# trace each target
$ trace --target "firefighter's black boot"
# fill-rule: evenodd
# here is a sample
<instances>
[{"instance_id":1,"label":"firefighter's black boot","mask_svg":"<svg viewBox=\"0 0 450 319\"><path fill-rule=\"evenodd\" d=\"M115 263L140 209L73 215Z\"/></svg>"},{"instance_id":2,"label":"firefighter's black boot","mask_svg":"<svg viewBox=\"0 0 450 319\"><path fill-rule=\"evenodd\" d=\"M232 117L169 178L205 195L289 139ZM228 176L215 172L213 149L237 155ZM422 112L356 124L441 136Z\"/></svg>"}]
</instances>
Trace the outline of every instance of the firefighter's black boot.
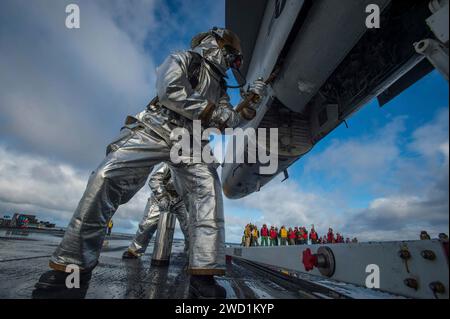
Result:
<instances>
[{"instance_id":1,"label":"firefighter's black boot","mask_svg":"<svg viewBox=\"0 0 450 319\"><path fill-rule=\"evenodd\" d=\"M204 276L196 275L192 275L190 281L190 288L191 294L193 298L204 299L226 299L226 290L222 286L218 285L213 276L209 276L203 275Z\"/></svg>"},{"instance_id":2,"label":"firefighter's black boot","mask_svg":"<svg viewBox=\"0 0 450 319\"><path fill-rule=\"evenodd\" d=\"M122 256L122 259L136 259L140 257L136 254L135 254L129 250L128 250L124 252Z\"/></svg>"},{"instance_id":3,"label":"firefighter's black boot","mask_svg":"<svg viewBox=\"0 0 450 319\"><path fill-rule=\"evenodd\" d=\"M35 288L45 290L64 290L69 289L66 284L66 279L72 273L66 272L51 270L42 274L38 281L35 285ZM92 272L80 272L79 276L80 282L79 284L80 288L88 285L91 278Z\"/></svg>"}]
</instances>

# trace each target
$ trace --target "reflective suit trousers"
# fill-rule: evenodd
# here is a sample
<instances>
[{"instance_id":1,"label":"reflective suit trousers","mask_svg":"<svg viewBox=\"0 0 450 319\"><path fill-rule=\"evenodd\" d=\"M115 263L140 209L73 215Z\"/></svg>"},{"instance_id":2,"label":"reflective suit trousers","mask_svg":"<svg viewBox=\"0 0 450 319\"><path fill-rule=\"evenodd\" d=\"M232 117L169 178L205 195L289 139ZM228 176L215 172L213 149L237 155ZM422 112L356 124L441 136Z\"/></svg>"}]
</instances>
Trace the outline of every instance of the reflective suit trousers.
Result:
<instances>
[{"instance_id":1,"label":"reflective suit trousers","mask_svg":"<svg viewBox=\"0 0 450 319\"><path fill-rule=\"evenodd\" d=\"M201 275L223 275L225 271L225 256L223 202L219 178L215 167L203 163L197 164L171 164L170 159L170 149L166 142L153 132L141 127L123 129L118 139L107 148L111 150L97 169L91 174L85 191L67 228L62 241L52 256L50 262L51 268L64 271L67 264L76 264L83 270L89 270L95 267L98 261L106 230L106 225L120 205L128 202L144 185L154 166L161 162L167 162L177 175L178 183L184 189L176 189L179 194L185 194L184 199L189 212L190 256L190 273Z\"/></svg>"},{"instance_id":2,"label":"reflective suit trousers","mask_svg":"<svg viewBox=\"0 0 450 319\"><path fill-rule=\"evenodd\" d=\"M139 224L138 229L128 249L138 255L144 254L149 243L157 228L161 212L157 202L152 196L148 200L142 220ZM170 213L174 214L178 220L185 239L185 246L184 250L186 254L189 250L189 238L188 221L187 212L184 203L182 203L170 208Z\"/></svg>"}]
</instances>

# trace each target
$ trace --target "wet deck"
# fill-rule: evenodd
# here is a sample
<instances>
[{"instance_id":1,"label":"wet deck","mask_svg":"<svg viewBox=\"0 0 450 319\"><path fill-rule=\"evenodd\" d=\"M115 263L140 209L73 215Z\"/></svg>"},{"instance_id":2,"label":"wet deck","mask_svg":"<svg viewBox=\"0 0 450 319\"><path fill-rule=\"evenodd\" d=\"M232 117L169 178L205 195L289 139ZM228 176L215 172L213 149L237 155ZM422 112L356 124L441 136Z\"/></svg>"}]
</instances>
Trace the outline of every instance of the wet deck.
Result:
<instances>
[{"instance_id":1,"label":"wet deck","mask_svg":"<svg viewBox=\"0 0 450 319\"><path fill-rule=\"evenodd\" d=\"M44 295L33 293L35 283L43 272L48 270L48 259L61 239L62 233L44 233L39 231L5 230L0 228L0 299L17 298L76 298L99 299L147 299L152 298L163 299L180 299L189 298L189 277L184 269L186 258L183 253L183 241L174 241L171 261L169 267L157 267L150 264L153 247L151 243L145 255L140 260L122 260L121 255L129 243L129 239L122 236L113 236L109 239L102 252L99 263L93 273L89 287L84 292L74 288L75 293L54 296L50 294ZM278 298L290 299L307 297L297 289L291 289L282 285L276 279L251 269L239 263L234 262L227 266L227 275L218 279L219 284L227 290L227 298L251 299Z\"/></svg>"}]
</instances>

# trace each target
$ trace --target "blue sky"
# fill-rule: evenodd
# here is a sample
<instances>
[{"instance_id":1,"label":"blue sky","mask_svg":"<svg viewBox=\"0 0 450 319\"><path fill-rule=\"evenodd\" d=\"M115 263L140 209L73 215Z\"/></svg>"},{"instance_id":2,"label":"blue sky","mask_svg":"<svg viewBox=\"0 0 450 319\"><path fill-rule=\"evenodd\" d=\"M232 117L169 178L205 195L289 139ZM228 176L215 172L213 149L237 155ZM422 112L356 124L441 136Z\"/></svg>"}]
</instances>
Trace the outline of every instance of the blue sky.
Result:
<instances>
[{"instance_id":1,"label":"blue sky","mask_svg":"<svg viewBox=\"0 0 450 319\"><path fill-rule=\"evenodd\" d=\"M126 115L138 113L154 95L155 69L170 52L186 49L192 36L211 27L224 25L224 1L170 1L156 0L140 1L100 0L96 1L4 0L0 2L0 146L0 214L21 211L34 212L63 226L67 223L84 189L89 174L103 158L106 145L118 132ZM260 192L238 201L225 200L227 241L239 241L243 224L250 222L282 225L315 225L322 234L330 225L349 236L357 236L363 240L416 239L421 229L428 229L435 237L440 232L448 232L448 83L437 73L433 72L381 109L374 100L348 120L349 129L342 125L325 138L306 156L289 169L290 179L282 184L279 177ZM145 186L131 202L120 208L115 217L116 230L132 233L141 217L149 191ZM65 5L73 2L78 3L81 11L81 30L68 30L64 27ZM233 91L233 101L237 103L237 93Z\"/></svg>"}]
</instances>

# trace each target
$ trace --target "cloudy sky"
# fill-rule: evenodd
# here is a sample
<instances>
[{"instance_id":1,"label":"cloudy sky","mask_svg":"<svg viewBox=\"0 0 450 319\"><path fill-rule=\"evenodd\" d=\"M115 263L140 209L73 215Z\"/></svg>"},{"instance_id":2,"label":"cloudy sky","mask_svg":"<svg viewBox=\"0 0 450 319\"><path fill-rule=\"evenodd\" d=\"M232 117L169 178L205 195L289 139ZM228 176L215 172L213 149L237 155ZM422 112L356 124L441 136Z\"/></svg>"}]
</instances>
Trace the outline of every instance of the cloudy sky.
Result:
<instances>
[{"instance_id":1,"label":"cloudy sky","mask_svg":"<svg viewBox=\"0 0 450 319\"><path fill-rule=\"evenodd\" d=\"M1 0L0 9L0 215L24 212L37 213L41 219L51 219L61 226L66 225L84 190L89 175L104 156L106 146L118 132L126 115L138 113L154 95L155 68L171 52L186 48L192 36L215 25L224 26L224 5L222 1L142 0L125 1L117 0L76 1L81 9L81 29L65 29L65 6L73 1L34 0ZM298 226L315 224L321 234L330 226L348 236L356 236L361 240L417 239L419 231L425 228L434 236L449 229L448 205L449 169L448 83L435 72L422 80L385 107L379 108L376 102L370 103L348 121L350 128L340 127L318 144L314 150L290 169L290 179L282 184L279 177L260 192L238 201L225 201L227 241L240 241L242 226L249 222ZM150 190L145 186L131 202L119 209L114 219L116 231L134 233Z\"/></svg>"}]
</instances>

